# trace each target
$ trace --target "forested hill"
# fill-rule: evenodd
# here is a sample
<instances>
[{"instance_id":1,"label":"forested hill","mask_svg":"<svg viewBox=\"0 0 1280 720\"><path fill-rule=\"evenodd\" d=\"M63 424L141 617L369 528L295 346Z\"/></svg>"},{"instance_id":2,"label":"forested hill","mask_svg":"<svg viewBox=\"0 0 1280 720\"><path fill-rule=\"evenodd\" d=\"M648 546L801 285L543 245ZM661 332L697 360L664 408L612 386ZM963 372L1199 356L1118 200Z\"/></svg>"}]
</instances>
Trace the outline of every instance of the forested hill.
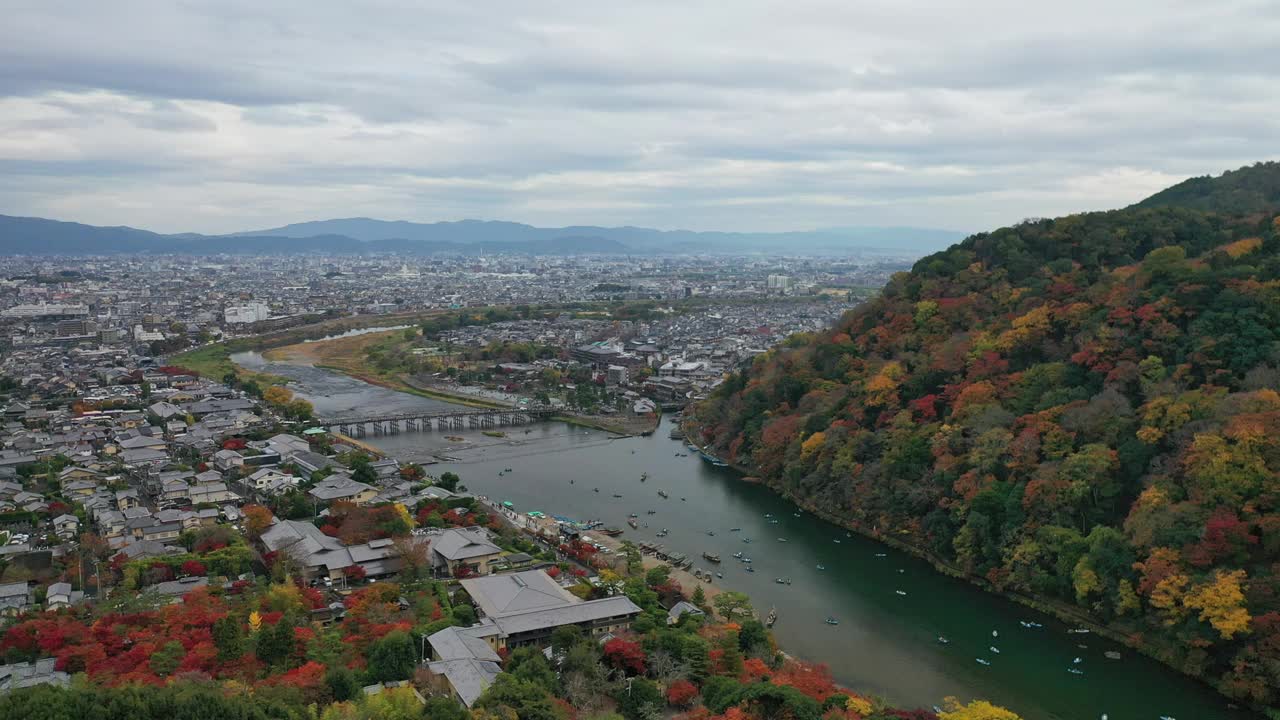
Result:
<instances>
[{"instance_id":1,"label":"forested hill","mask_svg":"<svg viewBox=\"0 0 1280 720\"><path fill-rule=\"evenodd\" d=\"M852 526L899 539L998 587L1075 605L1184 671L1204 677L1240 701L1280 708L1280 285L1280 164L1271 163L1182 184L1128 209L1030 222L971 237L892 279L880 298L847 314L833 330L816 337L798 337L758 359L748 373L733 376L694 411L709 444L780 489L839 515Z\"/></svg>"}]
</instances>

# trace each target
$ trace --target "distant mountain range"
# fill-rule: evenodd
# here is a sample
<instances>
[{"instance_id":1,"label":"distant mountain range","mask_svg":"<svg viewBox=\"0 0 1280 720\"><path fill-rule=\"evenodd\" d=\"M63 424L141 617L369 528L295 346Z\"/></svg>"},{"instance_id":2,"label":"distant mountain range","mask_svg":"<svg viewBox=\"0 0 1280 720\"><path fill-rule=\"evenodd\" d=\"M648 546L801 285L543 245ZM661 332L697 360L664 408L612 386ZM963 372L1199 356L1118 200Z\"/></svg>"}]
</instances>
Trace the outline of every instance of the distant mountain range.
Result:
<instances>
[{"instance_id":1,"label":"distant mountain range","mask_svg":"<svg viewBox=\"0 0 1280 720\"><path fill-rule=\"evenodd\" d=\"M636 227L575 226L559 228L541 228L513 222L467 220L455 222L420 223L353 218L305 222L277 228L214 236L188 233L165 235L128 227L103 227L44 219L0 215L0 255L151 254L285 254L308 253L343 254L392 253L428 255L438 254L525 253L533 255L600 254L666 254L797 253L838 254L854 251L921 255L947 247L965 236L959 232L933 229L854 227L778 233L745 233L670 231Z\"/></svg>"}]
</instances>

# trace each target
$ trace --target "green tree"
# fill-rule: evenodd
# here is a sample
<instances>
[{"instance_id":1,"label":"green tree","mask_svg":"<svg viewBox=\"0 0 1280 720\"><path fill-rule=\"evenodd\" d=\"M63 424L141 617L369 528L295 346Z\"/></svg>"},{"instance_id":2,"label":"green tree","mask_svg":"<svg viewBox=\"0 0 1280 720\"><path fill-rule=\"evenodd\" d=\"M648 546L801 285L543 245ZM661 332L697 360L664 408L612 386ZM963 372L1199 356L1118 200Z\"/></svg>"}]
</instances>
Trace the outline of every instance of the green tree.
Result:
<instances>
[{"instance_id":1,"label":"green tree","mask_svg":"<svg viewBox=\"0 0 1280 720\"><path fill-rule=\"evenodd\" d=\"M334 700L339 702L360 699L362 695L362 687L355 673L345 666L341 665L328 667L324 680Z\"/></svg>"},{"instance_id":2,"label":"green tree","mask_svg":"<svg viewBox=\"0 0 1280 720\"><path fill-rule=\"evenodd\" d=\"M153 673L161 677L169 676L177 669L186 651L181 643L175 640L167 642L159 651L152 654L149 661L149 667Z\"/></svg>"},{"instance_id":3,"label":"green tree","mask_svg":"<svg viewBox=\"0 0 1280 720\"><path fill-rule=\"evenodd\" d=\"M452 472L443 472L437 480L436 485L450 492L456 491L460 481L459 476Z\"/></svg>"},{"instance_id":4,"label":"green tree","mask_svg":"<svg viewBox=\"0 0 1280 720\"><path fill-rule=\"evenodd\" d=\"M738 680L732 677L719 675L708 678L702 686L702 695L705 706L715 714L721 714L731 707L735 706L740 702L744 687Z\"/></svg>"},{"instance_id":5,"label":"green tree","mask_svg":"<svg viewBox=\"0 0 1280 720\"><path fill-rule=\"evenodd\" d=\"M788 720L819 720L821 707L816 701L790 686L782 686L761 682L746 687L741 694L739 704L746 708L750 716L766 718L788 718Z\"/></svg>"},{"instance_id":6,"label":"green tree","mask_svg":"<svg viewBox=\"0 0 1280 720\"><path fill-rule=\"evenodd\" d=\"M372 682L383 682L409 679L412 675L417 661L417 655L412 638L404 631L393 631L374 643L369 649L368 656L367 674Z\"/></svg>"},{"instance_id":7,"label":"green tree","mask_svg":"<svg viewBox=\"0 0 1280 720\"><path fill-rule=\"evenodd\" d=\"M717 595L712 602L718 614L728 622L732 622L738 617L751 615L753 611L749 597L743 593L735 591L726 591Z\"/></svg>"},{"instance_id":8,"label":"green tree","mask_svg":"<svg viewBox=\"0 0 1280 720\"><path fill-rule=\"evenodd\" d=\"M628 720L650 720L658 715L665 706L665 699L657 684L647 679L638 677L629 679L619 687L614 696L618 704L618 712Z\"/></svg>"},{"instance_id":9,"label":"green tree","mask_svg":"<svg viewBox=\"0 0 1280 720\"><path fill-rule=\"evenodd\" d=\"M562 625L554 630L551 636L551 646L556 653L564 653L575 646L583 640L583 632L581 628L575 625Z\"/></svg>"},{"instance_id":10,"label":"green tree","mask_svg":"<svg viewBox=\"0 0 1280 720\"><path fill-rule=\"evenodd\" d=\"M536 684L516 678L508 673L501 673L495 679L493 683L475 703L474 707L487 710L497 711L504 707L514 710L518 720L560 720L559 714L547 693Z\"/></svg>"},{"instance_id":11,"label":"green tree","mask_svg":"<svg viewBox=\"0 0 1280 720\"><path fill-rule=\"evenodd\" d=\"M235 660L243 655L245 648L245 636L243 622L230 614L214 622L212 629L212 639L218 651L219 660L224 661Z\"/></svg>"},{"instance_id":12,"label":"green tree","mask_svg":"<svg viewBox=\"0 0 1280 720\"><path fill-rule=\"evenodd\" d=\"M541 651L534 647L523 647L512 651L504 666L506 671L518 679L530 682L542 688L545 692L553 694L558 691L558 683L556 674Z\"/></svg>"}]
</instances>

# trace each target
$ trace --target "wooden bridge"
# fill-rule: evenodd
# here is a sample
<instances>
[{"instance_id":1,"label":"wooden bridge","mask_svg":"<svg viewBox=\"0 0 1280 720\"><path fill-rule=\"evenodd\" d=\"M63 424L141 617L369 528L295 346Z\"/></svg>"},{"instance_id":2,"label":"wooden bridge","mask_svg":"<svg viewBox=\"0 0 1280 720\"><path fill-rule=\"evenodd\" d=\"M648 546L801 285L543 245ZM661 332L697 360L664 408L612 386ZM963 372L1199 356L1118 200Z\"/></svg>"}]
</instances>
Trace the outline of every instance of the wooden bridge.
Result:
<instances>
[{"instance_id":1,"label":"wooden bridge","mask_svg":"<svg viewBox=\"0 0 1280 720\"><path fill-rule=\"evenodd\" d=\"M374 435L392 435L412 431L483 429L527 424L547 419L555 414L554 409L546 406L533 406L525 408L478 408L454 411L391 413L373 415L321 418L317 421L325 427L333 428L350 437L364 437L370 433Z\"/></svg>"}]
</instances>

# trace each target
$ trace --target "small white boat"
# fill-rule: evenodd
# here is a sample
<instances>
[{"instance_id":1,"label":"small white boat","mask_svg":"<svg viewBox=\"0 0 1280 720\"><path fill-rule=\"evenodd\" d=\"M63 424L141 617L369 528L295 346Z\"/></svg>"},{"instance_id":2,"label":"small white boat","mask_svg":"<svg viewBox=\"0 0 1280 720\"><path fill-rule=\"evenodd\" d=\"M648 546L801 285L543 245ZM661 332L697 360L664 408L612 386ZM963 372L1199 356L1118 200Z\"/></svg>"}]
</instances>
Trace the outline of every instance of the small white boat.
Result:
<instances>
[{"instance_id":1,"label":"small white boat","mask_svg":"<svg viewBox=\"0 0 1280 720\"><path fill-rule=\"evenodd\" d=\"M1082 662L1082 658L1081 657L1077 657L1073 659L1073 664L1078 664Z\"/></svg>"},{"instance_id":2,"label":"small white boat","mask_svg":"<svg viewBox=\"0 0 1280 720\"><path fill-rule=\"evenodd\" d=\"M996 647L992 646L988 649L995 654L1000 654L1000 650Z\"/></svg>"},{"instance_id":3,"label":"small white boat","mask_svg":"<svg viewBox=\"0 0 1280 720\"><path fill-rule=\"evenodd\" d=\"M823 571L826 569L824 565L820 564L816 565L817 570Z\"/></svg>"},{"instance_id":4,"label":"small white boat","mask_svg":"<svg viewBox=\"0 0 1280 720\"><path fill-rule=\"evenodd\" d=\"M1084 671L1077 668L1072 667L1067 669L1069 673L1077 675L1081 675L1085 674Z\"/></svg>"},{"instance_id":5,"label":"small white boat","mask_svg":"<svg viewBox=\"0 0 1280 720\"><path fill-rule=\"evenodd\" d=\"M874 557L881 558L887 557L887 553L878 553L874 555L876 556Z\"/></svg>"},{"instance_id":6,"label":"small white boat","mask_svg":"<svg viewBox=\"0 0 1280 720\"><path fill-rule=\"evenodd\" d=\"M976 661L980 664L987 666L991 665L992 664L988 661L982 658L976 658Z\"/></svg>"},{"instance_id":7,"label":"small white boat","mask_svg":"<svg viewBox=\"0 0 1280 720\"><path fill-rule=\"evenodd\" d=\"M837 544L841 544L841 540L837 538L832 541Z\"/></svg>"},{"instance_id":8,"label":"small white boat","mask_svg":"<svg viewBox=\"0 0 1280 720\"><path fill-rule=\"evenodd\" d=\"M908 594L904 591L900 590L896 590L895 593L901 596L905 596Z\"/></svg>"},{"instance_id":9,"label":"small white boat","mask_svg":"<svg viewBox=\"0 0 1280 720\"><path fill-rule=\"evenodd\" d=\"M997 630L993 630L992 633L992 637L998 637L998 632Z\"/></svg>"},{"instance_id":10,"label":"small white boat","mask_svg":"<svg viewBox=\"0 0 1280 720\"><path fill-rule=\"evenodd\" d=\"M937 641L940 644L949 644L950 641L945 637L943 636L938 636Z\"/></svg>"},{"instance_id":11,"label":"small white boat","mask_svg":"<svg viewBox=\"0 0 1280 720\"><path fill-rule=\"evenodd\" d=\"M787 539L783 537L776 538L778 542L788 542L788 540Z\"/></svg>"}]
</instances>

